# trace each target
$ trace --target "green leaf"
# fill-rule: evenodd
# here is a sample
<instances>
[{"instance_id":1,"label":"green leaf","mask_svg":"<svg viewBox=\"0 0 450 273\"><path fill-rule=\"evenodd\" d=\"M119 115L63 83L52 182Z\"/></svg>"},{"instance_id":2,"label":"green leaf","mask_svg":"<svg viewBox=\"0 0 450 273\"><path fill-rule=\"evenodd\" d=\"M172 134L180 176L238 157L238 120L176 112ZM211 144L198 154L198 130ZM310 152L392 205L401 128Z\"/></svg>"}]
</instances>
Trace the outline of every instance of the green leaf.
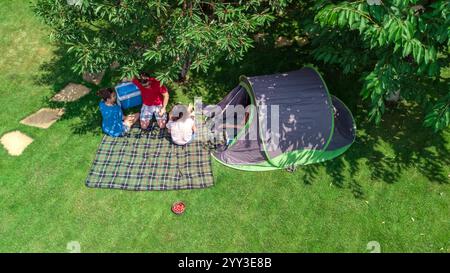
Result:
<instances>
[{"instance_id":1,"label":"green leaf","mask_svg":"<svg viewBox=\"0 0 450 273\"><path fill-rule=\"evenodd\" d=\"M360 21L359 30L360 33L362 33L365 29L367 25L366 20L362 18Z\"/></svg>"},{"instance_id":2,"label":"green leaf","mask_svg":"<svg viewBox=\"0 0 450 273\"><path fill-rule=\"evenodd\" d=\"M424 52L424 61L427 65L430 61L430 56L429 51L425 49Z\"/></svg>"},{"instance_id":3,"label":"green leaf","mask_svg":"<svg viewBox=\"0 0 450 273\"><path fill-rule=\"evenodd\" d=\"M339 15L338 21L338 25L342 27L343 26L345 25L346 21L346 19L345 12L340 12Z\"/></svg>"},{"instance_id":4,"label":"green leaf","mask_svg":"<svg viewBox=\"0 0 450 273\"><path fill-rule=\"evenodd\" d=\"M403 53L403 57L406 57L410 55L412 51L413 47L413 44L412 43L408 41L404 47Z\"/></svg>"},{"instance_id":5,"label":"green leaf","mask_svg":"<svg viewBox=\"0 0 450 273\"><path fill-rule=\"evenodd\" d=\"M421 63L423 55L424 50L423 47L419 46L417 46L418 49L417 50L416 57L415 58L417 62L417 63Z\"/></svg>"}]
</instances>

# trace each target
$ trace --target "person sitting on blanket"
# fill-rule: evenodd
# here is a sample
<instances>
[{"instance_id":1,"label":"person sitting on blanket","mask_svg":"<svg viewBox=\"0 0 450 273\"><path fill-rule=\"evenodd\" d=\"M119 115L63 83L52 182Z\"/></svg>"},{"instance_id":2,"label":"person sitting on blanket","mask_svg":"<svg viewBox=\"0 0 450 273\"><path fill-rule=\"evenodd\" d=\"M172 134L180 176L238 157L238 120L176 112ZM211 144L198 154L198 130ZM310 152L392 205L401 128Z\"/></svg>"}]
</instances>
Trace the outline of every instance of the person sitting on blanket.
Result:
<instances>
[{"instance_id":1,"label":"person sitting on blanket","mask_svg":"<svg viewBox=\"0 0 450 273\"><path fill-rule=\"evenodd\" d=\"M169 121L167 124L168 131L171 135L171 138L174 143L178 145L184 145L188 144L194 140L196 128L194 119L192 118L192 114L185 105L176 105L169 114Z\"/></svg>"},{"instance_id":2,"label":"person sitting on blanket","mask_svg":"<svg viewBox=\"0 0 450 273\"><path fill-rule=\"evenodd\" d=\"M112 88L108 88L102 89L97 94L103 99L99 104L100 109L102 116L102 128L105 133L113 137L120 137L125 135L131 128L133 124L139 120L139 113L124 116L122 110L120 106L116 104L116 100L117 96L115 90Z\"/></svg>"},{"instance_id":3,"label":"person sitting on blanket","mask_svg":"<svg viewBox=\"0 0 450 273\"><path fill-rule=\"evenodd\" d=\"M151 129L153 128L149 128L151 122L154 116L157 121L159 128L164 129L166 125L167 116L166 111L166 107L169 101L169 94L166 87L160 84L160 82L156 79L151 77L146 73L142 73L139 79L135 78L131 81L140 89L143 103L141 110L140 119L141 128L144 130Z\"/></svg>"}]
</instances>

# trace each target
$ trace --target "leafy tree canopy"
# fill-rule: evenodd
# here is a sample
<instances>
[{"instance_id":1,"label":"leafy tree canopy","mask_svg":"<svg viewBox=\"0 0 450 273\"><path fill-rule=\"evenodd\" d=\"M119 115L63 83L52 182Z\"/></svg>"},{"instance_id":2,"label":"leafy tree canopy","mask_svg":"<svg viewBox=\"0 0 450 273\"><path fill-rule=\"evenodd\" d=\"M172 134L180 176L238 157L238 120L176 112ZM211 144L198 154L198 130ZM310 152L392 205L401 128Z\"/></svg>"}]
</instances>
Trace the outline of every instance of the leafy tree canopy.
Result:
<instances>
[{"instance_id":1,"label":"leafy tree canopy","mask_svg":"<svg viewBox=\"0 0 450 273\"><path fill-rule=\"evenodd\" d=\"M134 76L145 67L159 65L158 78L163 81L173 80L179 77L184 80L190 68L205 71L220 58L224 57L230 61L240 60L253 43L249 35L274 19L274 12L286 6L288 0L214 1L184 0L99 0L95 1L81 0L38 0L34 10L52 27L55 40L69 46L69 52L75 55L78 61L73 68L78 72L97 72L103 70L113 62L121 63L123 76Z\"/></svg>"},{"instance_id":2,"label":"leafy tree canopy","mask_svg":"<svg viewBox=\"0 0 450 273\"><path fill-rule=\"evenodd\" d=\"M440 88L444 93L438 91L434 86L438 85L441 78L441 68L449 65L448 55L450 27L449 1L389 0L362 0L358 1L343 1L339 3L332 1L320 1L316 6L315 24L311 28L314 34L313 39L313 54L316 59L340 66L344 72L357 72L363 75L364 86L361 93L363 97L371 102L370 118L379 123L384 112L386 99L398 92L405 99L418 102L429 110L424 124L438 130L450 125L450 90L447 82L447 88Z\"/></svg>"},{"instance_id":3,"label":"leafy tree canopy","mask_svg":"<svg viewBox=\"0 0 450 273\"><path fill-rule=\"evenodd\" d=\"M155 68L158 78L163 81L184 80L190 69L206 71L224 57L231 62L240 60L253 45L253 34L263 31L274 30L279 32L271 35L304 36L310 43L303 49L319 62L340 67L343 72L360 75L364 84L361 93L362 97L370 103L369 117L379 123L385 110L385 102L391 97L400 95L403 99L421 104L428 112L423 123L437 131L450 125L450 94L447 80L442 79L441 68L449 66L450 3L446 0L367 0L345 1L321 0L237 0L231 1L161 0L38 0L34 10L53 28L53 39L69 47L69 53L73 54L78 60L73 69L78 72L97 72L104 69L114 62L120 63L122 76L129 77L148 67ZM444 85L444 89L435 87Z\"/></svg>"}]
</instances>

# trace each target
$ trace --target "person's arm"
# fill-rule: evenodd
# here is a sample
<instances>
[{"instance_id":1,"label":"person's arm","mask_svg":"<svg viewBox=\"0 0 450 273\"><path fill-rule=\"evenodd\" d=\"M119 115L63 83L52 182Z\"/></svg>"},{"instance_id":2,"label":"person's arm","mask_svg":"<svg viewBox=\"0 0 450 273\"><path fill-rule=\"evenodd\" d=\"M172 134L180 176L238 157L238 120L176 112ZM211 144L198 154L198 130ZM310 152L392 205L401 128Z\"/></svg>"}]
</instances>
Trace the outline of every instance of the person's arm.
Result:
<instances>
[{"instance_id":1,"label":"person's arm","mask_svg":"<svg viewBox=\"0 0 450 273\"><path fill-rule=\"evenodd\" d=\"M239 129L240 125L233 124L229 124L225 123L226 124L221 124L219 125L219 129Z\"/></svg>"},{"instance_id":2,"label":"person's arm","mask_svg":"<svg viewBox=\"0 0 450 273\"><path fill-rule=\"evenodd\" d=\"M133 78L132 81L132 83L136 85L139 89L141 92L142 92L144 88L140 82L137 78Z\"/></svg>"},{"instance_id":3,"label":"person's arm","mask_svg":"<svg viewBox=\"0 0 450 273\"><path fill-rule=\"evenodd\" d=\"M193 134L194 133L197 131L195 124L195 122L192 127Z\"/></svg>"},{"instance_id":4,"label":"person's arm","mask_svg":"<svg viewBox=\"0 0 450 273\"><path fill-rule=\"evenodd\" d=\"M249 118L249 114L247 111L244 118L240 124L227 124L227 123L219 125L219 129L240 129L244 127L247 123Z\"/></svg>"},{"instance_id":5,"label":"person's arm","mask_svg":"<svg viewBox=\"0 0 450 273\"><path fill-rule=\"evenodd\" d=\"M165 91L167 92L162 93L163 99L163 104L159 114L160 114L161 117L165 112L166 114L166 108L168 104L169 100L169 94L167 90Z\"/></svg>"},{"instance_id":6,"label":"person's arm","mask_svg":"<svg viewBox=\"0 0 450 273\"><path fill-rule=\"evenodd\" d=\"M169 134L171 133L171 129L173 124L173 121L169 119L169 121L166 126L167 129Z\"/></svg>"},{"instance_id":7,"label":"person's arm","mask_svg":"<svg viewBox=\"0 0 450 273\"><path fill-rule=\"evenodd\" d=\"M121 110L120 106L116 105L115 106L114 110L115 114L114 114L117 119L117 120L121 120L124 121L125 119L125 115L123 113L122 108Z\"/></svg>"}]
</instances>

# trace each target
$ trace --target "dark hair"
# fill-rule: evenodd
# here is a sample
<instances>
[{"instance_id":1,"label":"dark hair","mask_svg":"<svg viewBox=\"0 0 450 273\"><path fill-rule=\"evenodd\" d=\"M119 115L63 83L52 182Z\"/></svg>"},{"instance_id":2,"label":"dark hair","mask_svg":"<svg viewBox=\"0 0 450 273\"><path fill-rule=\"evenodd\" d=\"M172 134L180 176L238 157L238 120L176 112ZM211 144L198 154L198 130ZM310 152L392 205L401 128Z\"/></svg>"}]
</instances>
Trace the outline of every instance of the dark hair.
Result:
<instances>
[{"instance_id":1,"label":"dark hair","mask_svg":"<svg viewBox=\"0 0 450 273\"><path fill-rule=\"evenodd\" d=\"M140 75L139 82L144 85L147 85L149 82L150 75L146 72L141 72Z\"/></svg>"},{"instance_id":2,"label":"dark hair","mask_svg":"<svg viewBox=\"0 0 450 273\"><path fill-rule=\"evenodd\" d=\"M181 112L177 115L179 116L174 116L172 117L172 121L176 122L177 121L183 117L183 112Z\"/></svg>"},{"instance_id":3,"label":"dark hair","mask_svg":"<svg viewBox=\"0 0 450 273\"><path fill-rule=\"evenodd\" d=\"M146 72L143 72L139 75L142 77L150 77L150 74Z\"/></svg>"},{"instance_id":4,"label":"dark hair","mask_svg":"<svg viewBox=\"0 0 450 273\"><path fill-rule=\"evenodd\" d=\"M176 121L183 118L184 116L184 114L188 114L189 112L188 107L182 104L176 104L173 108L171 112L172 113L173 121Z\"/></svg>"},{"instance_id":5,"label":"dark hair","mask_svg":"<svg viewBox=\"0 0 450 273\"><path fill-rule=\"evenodd\" d=\"M146 79L143 81L149 82L150 78L152 78L153 71L144 71L140 73L140 78L141 80Z\"/></svg>"},{"instance_id":6,"label":"dark hair","mask_svg":"<svg viewBox=\"0 0 450 273\"><path fill-rule=\"evenodd\" d=\"M104 88L106 89L102 89L97 92L97 95L102 98L103 101L107 101L115 91L113 88Z\"/></svg>"},{"instance_id":7,"label":"dark hair","mask_svg":"<svg viewBox=\"0 0 450 273\"><path fill-rule=\"evenodd\" d=\"M140 79L139 82L144 85L148 84L149 82L149 80L147 79Z\"/></svg>"}]
</instances>

